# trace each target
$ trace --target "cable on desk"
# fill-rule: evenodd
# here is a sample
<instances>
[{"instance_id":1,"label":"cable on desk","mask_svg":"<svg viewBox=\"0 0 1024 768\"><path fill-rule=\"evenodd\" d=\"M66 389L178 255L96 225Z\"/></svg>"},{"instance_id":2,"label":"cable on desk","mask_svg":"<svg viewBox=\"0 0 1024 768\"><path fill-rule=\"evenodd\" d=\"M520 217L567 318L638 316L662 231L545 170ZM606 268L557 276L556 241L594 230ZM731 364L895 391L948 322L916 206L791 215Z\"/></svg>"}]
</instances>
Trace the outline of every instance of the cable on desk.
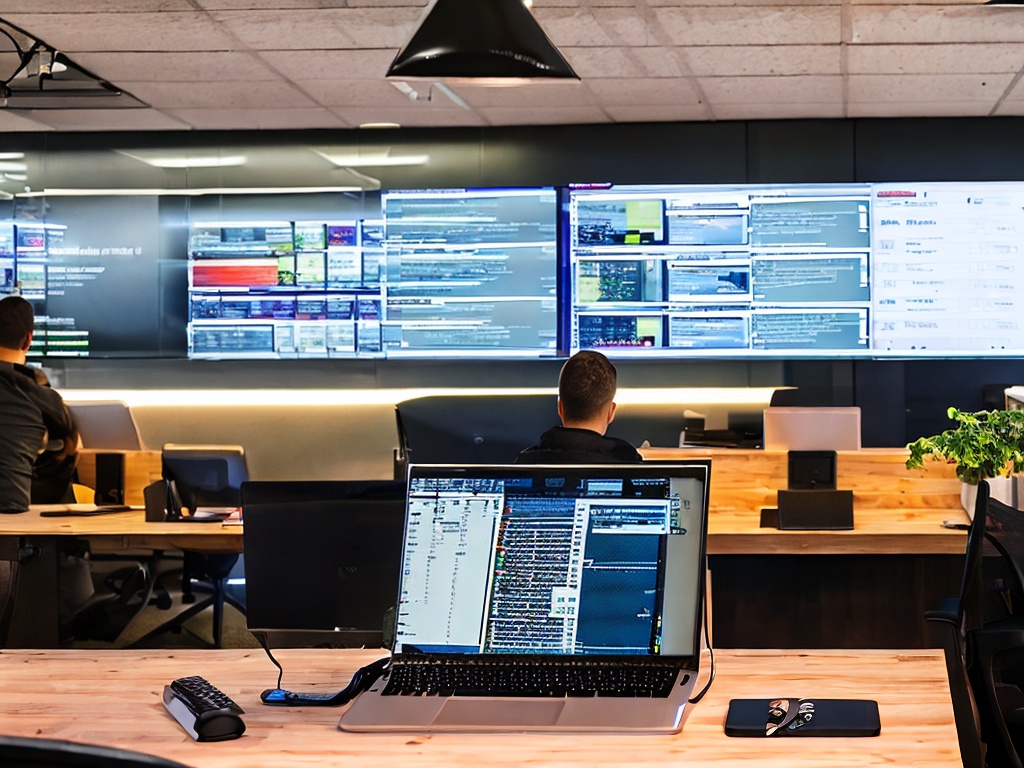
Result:
<instances>
[{"instance_id":1,"label":"cable on desk","mask_svg":"<svg viewBox=\"0 0 1024 768\"><path fill-rule=\"evenodd\" d=\"M283 676L283 667L274 656L270 650L266 632L254 632L253 634L256 638L264 650L271 661L279 670L276 687L280 689Z\"/></svg>"},{"instance_id":2,"label":"cable on desk","mask_svg":"<svg viewBox=\"0 0 1024 768\"><path fill-rule=\"evenodd\" d=\"M715 662L714 653L709 633L709 602L705 594L703 608L704 612L703 633L709 652L709 677L703 689L689 699L688 703L695 704L699 702L709 690L715 678Z\"/></svg>"}]
</instances>

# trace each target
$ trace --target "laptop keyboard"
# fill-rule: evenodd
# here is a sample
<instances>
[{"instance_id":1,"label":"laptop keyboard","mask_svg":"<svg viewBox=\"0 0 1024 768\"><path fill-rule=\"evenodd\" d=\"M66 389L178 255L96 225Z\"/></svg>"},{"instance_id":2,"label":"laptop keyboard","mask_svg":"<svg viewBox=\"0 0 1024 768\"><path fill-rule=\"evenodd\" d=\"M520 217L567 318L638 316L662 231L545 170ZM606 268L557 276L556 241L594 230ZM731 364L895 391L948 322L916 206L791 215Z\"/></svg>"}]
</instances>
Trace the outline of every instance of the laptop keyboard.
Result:
<instances>
[{"instance_id":1,"label":"laptop keyboard","mask_svg":"<svg viewBox=\"0 0 1024 768\"><path fill-rule=\"evenodd\" d=\"M411 696L430 695L559 697L564 696L603 696L664 698L670 694L678 671L676 666L614 664L602 665L567 663L563 664L479 663L470 664L403 661L394 665L382 695L400 695Z\"/></svg>"}]
</instances>

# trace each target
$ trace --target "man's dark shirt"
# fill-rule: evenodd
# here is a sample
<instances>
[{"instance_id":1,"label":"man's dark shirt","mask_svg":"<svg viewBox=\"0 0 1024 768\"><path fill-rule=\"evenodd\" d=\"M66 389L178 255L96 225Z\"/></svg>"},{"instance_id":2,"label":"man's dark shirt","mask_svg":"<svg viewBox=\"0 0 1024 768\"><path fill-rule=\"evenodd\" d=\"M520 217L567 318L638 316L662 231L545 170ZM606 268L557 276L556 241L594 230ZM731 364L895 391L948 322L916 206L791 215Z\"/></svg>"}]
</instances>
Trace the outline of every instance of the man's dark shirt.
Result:
<instances>
[{"instance_id":1,"label":"man's dark shirt","mask_svg":"<svg viewBox=\"0 0 1024 768\"><path fill-rule=\"evenodd\" d=\"M520 452L516 460L516 464L584 464L607 463L635 463L642 462L643 458L631 444L618 438L603 436L593 430L554 426L542 435L538 444Z\"/></svg>"},{"instance_id":2,"label":"man's dark shirt","mask_svg":"<svg viewBox=\"0 0 1024 768\"><path fill-rule=\"evenodd\" d=\"M27 510L32 498L33 480L50 480L49 471L57 475L59 470L66 470L69 458L58 452L40 455L48 434L50 441L62 441L76 437L70 414L59 394L52 388L38 384L34 369L21 365L0 362L0 512L21 512ZM34 469L38 460L44 473L42 478L34 478ZM66 483L65 472L60 471L61 481ZM47 466L50 460L61 467Z\"/></svg>"}]
</instances>

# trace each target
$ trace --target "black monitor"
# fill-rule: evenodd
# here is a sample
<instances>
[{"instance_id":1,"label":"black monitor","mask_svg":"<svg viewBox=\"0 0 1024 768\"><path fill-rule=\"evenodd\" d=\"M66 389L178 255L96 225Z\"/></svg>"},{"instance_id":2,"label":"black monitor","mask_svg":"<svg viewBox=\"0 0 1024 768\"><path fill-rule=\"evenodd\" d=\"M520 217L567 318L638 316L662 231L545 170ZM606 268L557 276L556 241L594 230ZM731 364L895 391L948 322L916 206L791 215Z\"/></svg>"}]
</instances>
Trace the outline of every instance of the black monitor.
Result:
<instances>
[{"instance_id":1,"label":"black monitor","mask_svg":"<svg viewBox=\"0 0 1024 768\"><path fill-rule=\"evenodd\" d=\"M164 446L162 453L162 473L165 480L173 481L182 505L192 511L202 507L238 507L241 503L241 486L248 478L244 449L240 446L192 445L169 445Z\"/></svg>"},{"instance_id":2,"label":"black monitor","mask_svg":"<svg viewBox=\"0 0 1024 768\"><path fill-rule=\"evenodd\" d=\"M390 642L390 631L384 629L397 598L405 507L405 481L356 480L348 481L261 481L242 484L244 533L247 626L252 633L264 635L269 646L284 647L382 647Z\"/></svg>"}]
</instances>

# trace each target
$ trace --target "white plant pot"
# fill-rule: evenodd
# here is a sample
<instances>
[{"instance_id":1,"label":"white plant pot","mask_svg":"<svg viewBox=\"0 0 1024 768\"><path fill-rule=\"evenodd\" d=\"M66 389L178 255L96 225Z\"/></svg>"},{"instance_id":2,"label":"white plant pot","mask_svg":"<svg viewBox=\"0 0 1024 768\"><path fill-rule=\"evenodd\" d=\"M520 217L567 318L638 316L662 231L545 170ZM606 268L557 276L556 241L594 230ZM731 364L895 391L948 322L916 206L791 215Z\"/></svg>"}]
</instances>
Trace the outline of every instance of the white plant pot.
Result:
<instances>
[{"instance_id":1,"label":"white plant pot","mask_svg":"<svg viewBox=\"0 0 1024 768\"><path fill-rule=\"evenodd\" d=\"M994 478L987 478L990 490L990 497L1010 506L1018 508L1018 499L1022 497L1018 490L1024 477L1007 477L1002 476ZM973 520L978 488L976 484L961 483L961 503L969 518Z\"/></svg>"}]
</instances>

